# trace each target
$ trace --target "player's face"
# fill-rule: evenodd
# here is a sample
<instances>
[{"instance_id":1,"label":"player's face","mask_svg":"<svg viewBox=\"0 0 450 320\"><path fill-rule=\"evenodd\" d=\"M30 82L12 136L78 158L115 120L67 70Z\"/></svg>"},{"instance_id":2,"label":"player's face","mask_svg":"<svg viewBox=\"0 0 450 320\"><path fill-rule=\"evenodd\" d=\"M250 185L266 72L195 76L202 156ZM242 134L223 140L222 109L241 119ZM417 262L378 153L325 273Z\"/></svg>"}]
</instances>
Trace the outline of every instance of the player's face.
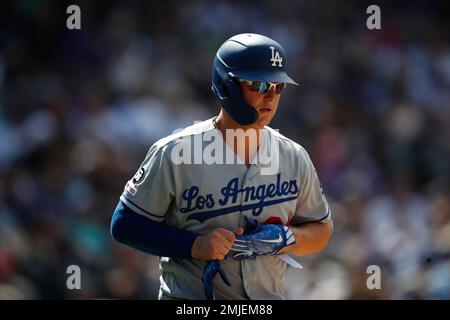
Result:
<instances>
[{"instance_id":1,"label":"player's face","mask_svg":"<svg viewBox=\"0 0 450 320\"><path fill-rule=\"evenodd\" d=\"M279 101L281 94L277 94L274 87L265 93L261 93L252 91L248 83L243 82L240 83L243 93L243 95L247 102L251 105L257 110L258 114L258 118L255 124L256 126L261 128L269 124L276 113Z\"/></svg>"}]
</instances>

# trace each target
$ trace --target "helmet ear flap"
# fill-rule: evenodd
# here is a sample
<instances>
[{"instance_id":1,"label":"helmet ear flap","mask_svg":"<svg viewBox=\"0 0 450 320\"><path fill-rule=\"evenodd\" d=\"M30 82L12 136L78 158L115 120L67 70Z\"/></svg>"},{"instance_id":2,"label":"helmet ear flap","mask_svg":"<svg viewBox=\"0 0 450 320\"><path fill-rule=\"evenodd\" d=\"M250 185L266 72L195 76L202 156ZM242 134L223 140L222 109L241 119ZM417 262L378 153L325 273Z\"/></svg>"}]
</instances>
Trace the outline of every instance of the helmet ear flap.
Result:
<instances>
[{"instance_id":1,"label":"helmet ear flap","mask_svg":"<svg viewBox=\"0 0 450 320\"><path fill-rule=\"evenodd\" d=\"M228 89L224 83L224 81L217 70L214 68L212 75L212 89L214 93L218 96L220 100L222 100L228 97L229 95Z\"/></svg>"},{"instance_id":2,"label":"helmet ear flap","mask_svg":"<svg viewBox=\"0 0 450 320\"><path fill-rule=\"evenodd\" d=\"M227 95L236 96L241 96L243 95L241 87L239 83L235 78L228 74L227 75L223 80L222 78L222 84L226 91Z\"/></svg>"},{"instance_id":3,"label":"helmet ear flap","mask_svg":"<svg viewBox=\"0 0 450 320\"><path fill-rule=\"evenodd\" d=\"M219 99L223 108L241 125L248 125L256 121L258 117L258 113L245 99L240 85L232 73L228 71L216 57L216 58L213 64L212 77L212 90Z\"/></svg>"},{"instance_id":4,"label":"helmet ear flap","mask_svg":"<svg viewBox=\"0 0 450 320\"><path fill-rule=\"evenodd\" d=\"M224 79L222 79L224 87L225 87L228 94L227 98L223 102L222 104L225 109L236 121L242 125L248 125L256 121L258 117L257 111L247 102L243 96L242 88L237 80L232 76L228 74Z\"/></svg>"}]
</instances>

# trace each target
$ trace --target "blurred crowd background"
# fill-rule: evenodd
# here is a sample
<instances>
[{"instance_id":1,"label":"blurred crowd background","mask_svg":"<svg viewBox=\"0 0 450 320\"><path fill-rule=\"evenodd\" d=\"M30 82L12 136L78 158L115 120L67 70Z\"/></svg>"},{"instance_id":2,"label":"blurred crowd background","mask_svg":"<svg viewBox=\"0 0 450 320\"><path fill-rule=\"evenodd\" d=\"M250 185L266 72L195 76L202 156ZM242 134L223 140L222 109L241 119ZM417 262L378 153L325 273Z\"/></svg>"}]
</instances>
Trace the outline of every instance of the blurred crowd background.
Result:
<instances>
[{"instance_id":1,"label":"blurred crowd background","mask_svg":"<svg viewBox=\"0 0 450 320\"><path fill-rule=\"evenodd\" d=\"M220 44L234 34L245 32L261 33L278 40L287 49L290 74L302 85L286 89L281 99L278 113L271 126L305 147L311 156L332 207L335 230L328 248L321 254L300 258L304 270L288 270L286 290L290 299L450 299L450 3L446 1L404 1L368 3L357 1L137 1L72 1L19 0L1 4L0 32L0 299L89 299L93 298L156 299L159 286L157 258L133 250L114 242L109 234L110 219L126 181L133 176L151 144L174 131L218 114L219 106L210 89L211 62ZM79 264L82 273L81 290L67 290L66 267ZM380 4L382 30L367 30L368 4ZM66 8L71 3L81 7L81 30L68 30ZM378 265L381 271L381 290L369 290L366 285L369 265Z\"/></svg>"}]
</instances>

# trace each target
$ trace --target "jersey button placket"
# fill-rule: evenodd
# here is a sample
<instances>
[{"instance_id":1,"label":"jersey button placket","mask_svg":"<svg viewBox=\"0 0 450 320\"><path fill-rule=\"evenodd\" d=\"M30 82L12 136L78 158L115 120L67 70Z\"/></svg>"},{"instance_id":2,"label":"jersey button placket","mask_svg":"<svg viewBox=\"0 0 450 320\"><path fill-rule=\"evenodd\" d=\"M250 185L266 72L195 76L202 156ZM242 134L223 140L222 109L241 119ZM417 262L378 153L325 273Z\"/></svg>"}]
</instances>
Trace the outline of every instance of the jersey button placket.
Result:
<instances>
[{"instance_id":1,"label":"jersey button placket","mask_svg":"<svg viewBox=\"0 0 450 320\"><path fill-rule=\"evenodd\" d=\"M245 259L240 261L241 268L242 274L242 279L243 283L242 283L245 293L250 297L249 293L251 293L250 288L247 284L248 282L248 278L251 278L251 269L249 265L250 262ZM253 180L256 165L252 164L244 176L242 185L241 190L243 190L250 185L250 181ZM246 204L243 199L245 199L244 196L245 192L242 192L240 196L240 203L241 209L239 213L240 215L240 227L244 228L245 233L245 215L243 212L243 208ZM250 213L249 217L253 216Z\"/></svg>"}]
</instances>

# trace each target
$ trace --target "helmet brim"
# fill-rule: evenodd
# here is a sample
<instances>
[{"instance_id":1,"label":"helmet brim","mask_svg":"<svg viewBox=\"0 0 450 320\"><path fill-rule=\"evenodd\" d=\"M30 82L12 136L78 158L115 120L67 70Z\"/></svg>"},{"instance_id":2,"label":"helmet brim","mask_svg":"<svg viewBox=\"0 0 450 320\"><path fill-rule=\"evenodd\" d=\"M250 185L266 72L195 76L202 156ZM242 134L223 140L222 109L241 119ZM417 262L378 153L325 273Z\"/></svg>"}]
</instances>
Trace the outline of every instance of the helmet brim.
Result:
<instances>
[{"instance_id":1,"label":"helmet brim","mask_svg":"<svg viewBox=\"0 0 450 320\"><path fill-rule=\"evenodd\" d=\"M234 77L247 80L260 81L271 82L286 83L290 84L299 85L299 84L291 78L283 71L257 71L259 72L242 70L237 70L231 72Z\"/></svg>"}]
</instances>

